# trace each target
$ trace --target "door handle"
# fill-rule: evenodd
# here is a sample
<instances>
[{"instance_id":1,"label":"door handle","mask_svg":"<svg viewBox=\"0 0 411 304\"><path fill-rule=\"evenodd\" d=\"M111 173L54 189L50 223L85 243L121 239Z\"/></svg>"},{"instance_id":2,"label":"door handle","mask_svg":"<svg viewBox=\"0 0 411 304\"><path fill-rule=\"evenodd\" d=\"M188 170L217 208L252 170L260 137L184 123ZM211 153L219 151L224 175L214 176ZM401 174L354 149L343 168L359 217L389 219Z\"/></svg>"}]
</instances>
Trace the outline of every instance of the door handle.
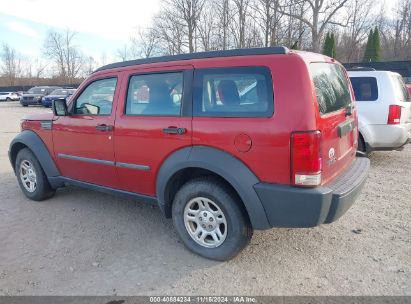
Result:
<instances>
[{"instance_id":1,"label":"door handle","mask_svg":"<svg viewBox=\"0 0 411 304\"><path fill-rule=\"evenodd\" d=\"M172 127L168 127L170 128L165 128L161 131L163 131L163 133L168 134L172 134L181 135L185 133L186 133L186 129L184 128Z\"/></svg>"},{"instance_id":2,"label":"door handle","mask_svg":"<svg viewBox=\"0 0 411 304\"><path fill-rule=\"evenodd\" d=\"M110 125L102 124L100 124L96 126L96 130L97 130L105 132L112 131L114 128L114 126Z\"/></svg>"}]
</instances>

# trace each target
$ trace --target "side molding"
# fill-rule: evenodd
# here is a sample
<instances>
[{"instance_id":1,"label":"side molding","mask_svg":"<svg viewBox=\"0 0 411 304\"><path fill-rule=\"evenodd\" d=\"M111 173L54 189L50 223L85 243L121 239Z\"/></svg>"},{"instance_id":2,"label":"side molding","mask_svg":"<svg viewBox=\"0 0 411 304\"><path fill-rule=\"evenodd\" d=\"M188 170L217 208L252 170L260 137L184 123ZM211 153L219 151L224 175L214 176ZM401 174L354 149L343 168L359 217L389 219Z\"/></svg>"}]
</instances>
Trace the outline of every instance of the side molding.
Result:
<instances>
[{"instance_id":1,"label":"side molding","mask_svg":"<svg viewBox=\"0 0 411 304\"><path fill-rule=\"evenodd\" d=\"M172 203L166 200L166 191L169 180L173 175L181 170L189 168L200 168L211 171L225 179L238 193L244 204L252 225L256 229L266 229L270 228L264 208L258 196L253 187L255 184L260 183L258 179L246 165L230 154L220 150L203 146L195 146L182 149L172 154L162 165L157 176L156 188L156 192L160 208L164 213Z\"/></svg>"},{"instance_id":2,"label":"side molding","mask_svg":"<svg viewBox=\"0 0 411 304\"><path fill-rule=\"evenodd\" d=\"M25 130L18 134L12 141L9 148L9 158L14 171L15 169L15 161L17 154L18 150L20 150L21 145L27 146L35 155L39 161L48 178L51 177L55 177L61 175L51 156L45 144L39 136L34 132L29 130Z\"/></svg>"}]
</instances>

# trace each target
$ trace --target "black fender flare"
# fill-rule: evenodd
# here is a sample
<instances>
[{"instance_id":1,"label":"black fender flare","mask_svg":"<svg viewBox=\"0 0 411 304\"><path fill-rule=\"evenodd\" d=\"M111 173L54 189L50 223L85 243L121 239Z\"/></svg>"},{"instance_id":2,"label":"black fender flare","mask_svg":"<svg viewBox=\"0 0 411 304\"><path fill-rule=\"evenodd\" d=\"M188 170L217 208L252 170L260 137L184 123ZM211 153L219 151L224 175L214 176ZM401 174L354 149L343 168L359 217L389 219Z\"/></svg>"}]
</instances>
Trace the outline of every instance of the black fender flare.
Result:
<instances>
[{"instance_id":1,"label":"black fender flare","mask_svg":"<svg viewBox=\"0 0 411 304\"><path fill-rule=\"evenodd\" d=\"M186 168L199 168L208 170L222 177L236 190L243 202L250 219L252 225L254 229L268 229L270 227L265 210L253 186L260 181L255 175L243 162L226 152L214 148L203 146L194 146L181 149L170 155L163 163L158 173L156 180L156 194L160 209L165 213L166 208L173 203L166 201L166 191L168 183L175 173Z\"/></svg>"},{"instance_id":2,"label":"black fender flare","mask_svg":"<svg viewBox=\"0 0 411 304\"><path fill-rule=\"evenodd\" d=\"M55 163L48 150L46 145L38 135L34 131L28 130L24 130L15 137L10 144L9 149L9 158L14 172L15 170L15 162L18 151L20 150L22 145L27 146L34 154L40 163L45 173L48 178L60 176L60 173Z\"/></svg>"}]
</instances>

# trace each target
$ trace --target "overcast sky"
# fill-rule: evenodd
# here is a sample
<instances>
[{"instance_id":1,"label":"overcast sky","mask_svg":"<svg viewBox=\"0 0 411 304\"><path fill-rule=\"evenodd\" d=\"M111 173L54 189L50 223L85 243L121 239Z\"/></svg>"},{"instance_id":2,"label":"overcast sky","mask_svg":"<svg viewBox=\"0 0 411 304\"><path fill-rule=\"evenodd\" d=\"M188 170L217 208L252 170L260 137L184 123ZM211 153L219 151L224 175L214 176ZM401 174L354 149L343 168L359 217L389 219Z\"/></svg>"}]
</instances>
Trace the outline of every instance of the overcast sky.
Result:
<instances>
[{"instance_id":1,"label":"overcast sky","mask_svg":"<svg viewBox=\"0 0 411 304\"><path fill-rule=\"evenodd\" d=\"M40 57L42 47L48 30L62 30L69 28L77 31L76 42L85 54L93 56L97 61L101 60L102 53L106 55L109 61L117 49L121 47L138 28L149 26L153 15L159 10L160 0L118 0L114 1L100 0L72 0L68 1L52 0L0 0L0 43L6 43L13 47L23 54L32 58Z\"/></svg>"},{"instance_id":2,"label":"overcast sky","mask_svg":"<svg viewBox=\"0 0 411 304\"><path fill-rule=\"evenodd\" d=\"M24 55L33 59L41 57L41 50L48 30L62 30L69 28L78 32L76 43L86 55L92 55L100 64L102 55L105 54L107 63L114 60L113 56L117 50L123 46L137 29L149 26L153 16L159 9L160 0L71 0L67 1L57 0L0 0L0 43L7 43ZM385 1L387 14L391 12L392 0ZM376 3L383 3L385 0L376 0Z\"/></svg>"}]
</instances>

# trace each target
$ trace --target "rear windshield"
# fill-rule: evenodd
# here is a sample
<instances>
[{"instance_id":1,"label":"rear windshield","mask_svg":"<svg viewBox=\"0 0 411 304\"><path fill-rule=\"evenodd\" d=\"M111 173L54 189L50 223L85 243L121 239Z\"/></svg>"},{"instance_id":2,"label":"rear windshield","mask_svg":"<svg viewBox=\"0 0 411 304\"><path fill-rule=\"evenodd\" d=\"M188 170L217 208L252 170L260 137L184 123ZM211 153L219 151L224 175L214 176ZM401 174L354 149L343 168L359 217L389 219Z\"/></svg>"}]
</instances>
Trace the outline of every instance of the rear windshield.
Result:
<instances>
[{"instance_id":1,"label":"rear windshield","mask_svg":"<svg viewBox=\"0 0 411 304\"><path fill-rule=\"evenodd\" d=\"M408 90L404 82L402 77L399 75L394 75L393 78L394 78L394 82L395 90L399 92L400 96L400 101L405 102L410 102L410 98Z\"/></svg>"},{"instance_id":2,"label":"rear windshield","mask_svg":"<svg viewBox=\"0 0 411 304\"><path fill-rule=\"evenodd\" d=\"M350 78L354 92L356 101L376 101L378 98L378 90L377 81L375 77L350 77Z\"/></svg>"},{"instance_id":3,"label":"rear windshield","mask_svg":"<svg viewBox=\"0 0 411 304\"><path fill-rule=\"evenodd\" d=\"M346 107L351 104L351 97L348 80L341 65L321 62L323 63L310 63L310 70L313 80L320 112L322 114L330 113Z\"/></svg>"}]
</instances>

